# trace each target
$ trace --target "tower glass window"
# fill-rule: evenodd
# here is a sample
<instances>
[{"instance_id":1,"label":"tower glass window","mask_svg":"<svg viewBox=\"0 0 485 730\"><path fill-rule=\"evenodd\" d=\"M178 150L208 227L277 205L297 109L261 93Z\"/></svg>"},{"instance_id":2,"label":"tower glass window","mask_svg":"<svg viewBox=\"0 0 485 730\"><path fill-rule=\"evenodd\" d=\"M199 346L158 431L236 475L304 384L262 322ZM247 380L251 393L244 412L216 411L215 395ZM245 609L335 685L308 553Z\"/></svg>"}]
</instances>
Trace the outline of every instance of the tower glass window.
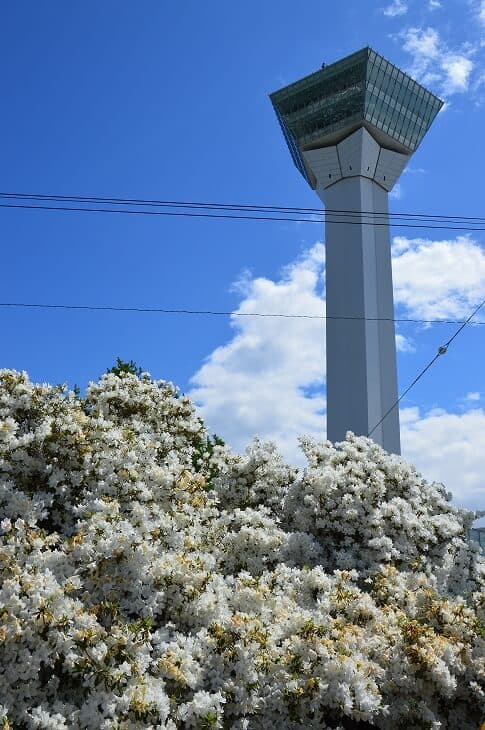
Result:
<instances>
[{"instance_id":1,"label":"tower glass window","mask_svg":"<svg viewBox=\"0 0 485 730\"><path fill-rule=\"evenodd\" d=\"M353 54L271 94L271 98L295 164L306 179L311 182L301 152L334 144L361 126L365 126L382 146L409 154L415 151L442 106L443 102L406 74L370 48L365 48Z\"/></svg>"}]
</instances>

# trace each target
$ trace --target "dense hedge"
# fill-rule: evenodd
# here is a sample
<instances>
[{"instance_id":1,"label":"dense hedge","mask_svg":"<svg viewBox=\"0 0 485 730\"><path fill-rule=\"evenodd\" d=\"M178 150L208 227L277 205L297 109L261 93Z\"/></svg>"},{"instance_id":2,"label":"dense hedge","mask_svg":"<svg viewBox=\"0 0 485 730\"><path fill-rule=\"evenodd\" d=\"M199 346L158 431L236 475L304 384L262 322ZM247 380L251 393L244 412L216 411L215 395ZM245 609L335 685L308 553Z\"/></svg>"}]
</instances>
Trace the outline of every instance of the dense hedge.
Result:
<instances>
[{"instance_id":1,"label":"dense hedge","mask_svg":"<svg viewBox=\"0 0 485 730\"><path fill-rule=\"evenodd\" d=\"M476 730L485 717L484 616L485 567L477 549L465 539L472 515L452 507L442 486L427 484L412 467L366 439L351 437L339 445L301 440L309 465L299 472L284 463L273 446L254 442L243 456L236 455L208 435L192 404L169 384L127 372L109 373L88 387L85 399L58 387L31 384L26 374L0 370L0 720L5 728L232 728L236 729L341 728L454 728Z\"/></svg>"}]
</instances>

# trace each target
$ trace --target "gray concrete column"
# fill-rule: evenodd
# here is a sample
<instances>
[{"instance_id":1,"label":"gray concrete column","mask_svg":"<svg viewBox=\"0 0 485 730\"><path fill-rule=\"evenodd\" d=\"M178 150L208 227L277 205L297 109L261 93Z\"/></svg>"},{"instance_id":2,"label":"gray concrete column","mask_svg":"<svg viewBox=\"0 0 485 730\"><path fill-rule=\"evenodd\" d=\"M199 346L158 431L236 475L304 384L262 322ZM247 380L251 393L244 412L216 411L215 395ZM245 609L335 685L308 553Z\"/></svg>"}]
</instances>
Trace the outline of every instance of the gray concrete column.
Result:
<instances>
[{"instance_id":1,"label":"gray concrete column","mask_svg":"<svg viewBox=\"0 0 485 730\"><path fill-rule=\"evenodd\" d=\"M358 435L367 435L398 398L390 239L389 225L366 225L363 221L372 222L373 216L341 216L331 210L384 213L385 217L375 218L376 223L388 223L388 195L385 189L368 177L356 176L344 178L324 189L317 190L326 207L326 295L327 319L326 323L327 381L327 436L332 441L343 440L348 429ZM390 452L400 454L399 412L396 406L372 434L372 438Z\"/></svg>"}]
</instances>

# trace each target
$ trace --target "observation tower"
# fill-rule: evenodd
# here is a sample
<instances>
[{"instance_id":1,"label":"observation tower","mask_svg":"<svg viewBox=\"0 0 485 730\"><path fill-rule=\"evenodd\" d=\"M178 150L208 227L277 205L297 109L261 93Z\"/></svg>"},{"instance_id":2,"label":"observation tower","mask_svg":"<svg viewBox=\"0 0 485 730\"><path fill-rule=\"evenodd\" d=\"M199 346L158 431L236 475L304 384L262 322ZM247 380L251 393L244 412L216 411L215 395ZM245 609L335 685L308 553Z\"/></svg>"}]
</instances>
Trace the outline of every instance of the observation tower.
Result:
<instances>
[{"instance_id":1,"label":"observation tower","mask_svg":"<svg viewBox=\"0 0 485 730\"><path fill-rule=\"evenodd\" d=\"M442 106L442 101L369 47L355 53L271 94L271 100L296 167L325 204L326 286L327 434L331 441L343 440L348 429L358 435L369 435L389 452L400 454L399 411L392 407L398 397L388 198L390 192Z\"/></svg>"}]
</instances>

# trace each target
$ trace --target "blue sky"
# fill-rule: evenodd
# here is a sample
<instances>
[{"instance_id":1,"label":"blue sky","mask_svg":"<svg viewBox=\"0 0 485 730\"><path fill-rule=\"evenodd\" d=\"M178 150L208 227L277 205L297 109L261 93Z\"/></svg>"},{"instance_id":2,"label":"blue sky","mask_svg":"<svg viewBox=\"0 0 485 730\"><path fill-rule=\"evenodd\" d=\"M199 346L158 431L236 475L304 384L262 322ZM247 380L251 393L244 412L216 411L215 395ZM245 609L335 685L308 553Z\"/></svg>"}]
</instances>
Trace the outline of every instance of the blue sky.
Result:
<instances>
[{"instance_id":1,"label":"blue sky","mask_svg":"<svg viewBox=\"0 0 485 730\"><path fill-rule=\"evenodd\" d=\"M154 2L20 2L4 4L0 12L1 107L0 191L232 202L315 207L319 201L292 165L268 98L268 93L368 44L419 79L448 102L403 176L391 204L394 211L485 216L482 191L485 82L485 2L481 0L400 0L334 3L307 0L299 12L291 2ZM262 307L302 313L323 312L323 231L319 225L179 219L0 210L0 228L3 251L2 301L256 311ZM240 449L254 433L277 440L289 458L295 458L295 433L324 434L324 323L291 324L227 318L1 309L1 366L27 370L34 380L84 385L111 365L117 356L135 360L158 378L170 379L197 398L210 425ZM431 477L445 480L458 502L485 509L485 425L483 369L485 350L484 329L470 327L403 403L403 452ZM463 317L485 294L485 240L483 232L460 238L459 231L394 230L396 306L401 316ZM454 330L446 325L425 329L409 325L400 327L399 380L403 389Z\"/></svg>"}]
</instances>

